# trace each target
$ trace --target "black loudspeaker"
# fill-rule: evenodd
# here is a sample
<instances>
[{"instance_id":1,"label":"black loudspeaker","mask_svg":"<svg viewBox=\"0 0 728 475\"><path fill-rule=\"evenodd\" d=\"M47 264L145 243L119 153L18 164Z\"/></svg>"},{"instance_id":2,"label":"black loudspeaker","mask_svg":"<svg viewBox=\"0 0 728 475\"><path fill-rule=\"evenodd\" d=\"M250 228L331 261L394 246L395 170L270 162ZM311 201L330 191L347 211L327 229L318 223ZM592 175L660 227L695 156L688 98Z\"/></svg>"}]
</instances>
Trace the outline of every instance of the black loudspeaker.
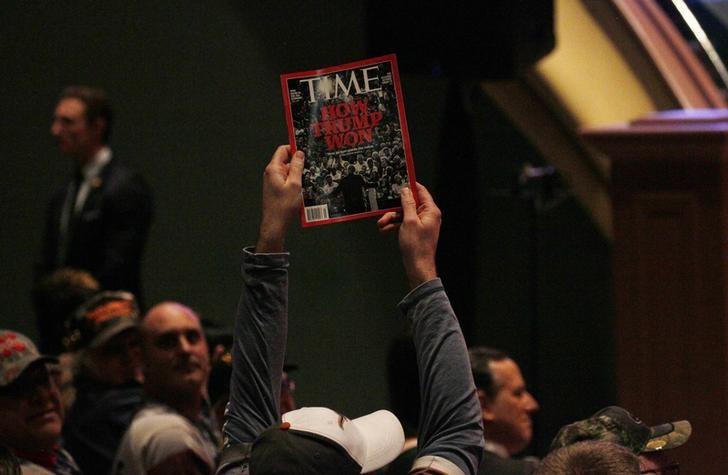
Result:
<instances>
[{"instance_id":1,"label":"black loudspeaker","mask_svg":"<svg viewBox=\"0 0 728 475\"><path fill-rule=\"evenodd\" d=\"M367 9L368 39L369 50L372 56L396 52L400 69L405 72L478 79L511 79L551 51L555 46L553 0L490 0L461 2L452 0L448 2L410 2L394 0L370 0Z\"/></svg>"}]
</instances>

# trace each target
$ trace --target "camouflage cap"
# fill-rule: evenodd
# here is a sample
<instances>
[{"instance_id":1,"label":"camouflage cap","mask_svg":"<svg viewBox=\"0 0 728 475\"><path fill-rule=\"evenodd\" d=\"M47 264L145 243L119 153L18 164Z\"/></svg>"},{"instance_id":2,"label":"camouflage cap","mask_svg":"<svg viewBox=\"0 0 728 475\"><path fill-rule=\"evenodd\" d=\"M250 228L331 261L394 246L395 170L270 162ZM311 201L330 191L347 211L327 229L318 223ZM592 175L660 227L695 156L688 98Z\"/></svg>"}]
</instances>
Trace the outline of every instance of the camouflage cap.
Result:
<instances>
[{"instance_id":1,"label":"camouflage cap","mask_svg":"<svg viewBox=\"0 0 728 475\"><path fill-rule=\"evenodd\" d=\"M27 337L19 333L9 330L2 329L0 332L0 387L7 387L21 376L22 373L32 364L38 362L51 362L56 363L59 361L54 357L40 354L34 343Z\"/></svg>"},{"instance_id":2,"label":"camouflage cap","mask_svg":"<svg viewBox=\"0 0 728 475\"><path fill-rule=\"evenodd\" d=\"M120 291L102 291L93 296L78 308L72 318L67 324L67 334L64 340L64 345L70 350L99 347L124 330L138 327L139 309L134 295L128 292Z\"/></svg>"},{"instance_id":3,"label":"camouflage cap","mask_svg":"<svg viewBox=\"0 0 728 475\"><path fill-rule=\"evenodd\" d=\"M662 424L650 427L623 408L616 406L609 406L599 411L589 418L562 427L552 442L550 450L554 450L584 440L602 440L612 442L630 449L637 454L675 448L685 443L690 437L692 429L688 421L680 421Z\"/></svg>"}]
</instances>

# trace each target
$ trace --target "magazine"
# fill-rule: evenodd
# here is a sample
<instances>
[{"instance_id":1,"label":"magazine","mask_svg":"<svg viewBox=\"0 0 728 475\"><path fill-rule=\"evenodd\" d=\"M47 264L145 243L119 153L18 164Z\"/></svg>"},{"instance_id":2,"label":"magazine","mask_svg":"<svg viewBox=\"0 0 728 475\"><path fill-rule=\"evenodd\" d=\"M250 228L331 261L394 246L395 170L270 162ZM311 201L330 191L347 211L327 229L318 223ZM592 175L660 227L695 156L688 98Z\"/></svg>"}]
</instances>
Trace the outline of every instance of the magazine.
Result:
<instances>
[{"instance_id":1,"label":"magazine","mask_svg":"<svg viewBox=\"0 0 728 475\"><path fill-rule=\"evenodd\" d=\"M395 54L317 70L282 75L281 80L286 118L292 150L302 150L306 156L303 175L301 221L304 227L351 220L383 214L388 211L400 209L400 188L408 185L415 191L415 176L397 64Z\"/></svg>"}]
</instances>

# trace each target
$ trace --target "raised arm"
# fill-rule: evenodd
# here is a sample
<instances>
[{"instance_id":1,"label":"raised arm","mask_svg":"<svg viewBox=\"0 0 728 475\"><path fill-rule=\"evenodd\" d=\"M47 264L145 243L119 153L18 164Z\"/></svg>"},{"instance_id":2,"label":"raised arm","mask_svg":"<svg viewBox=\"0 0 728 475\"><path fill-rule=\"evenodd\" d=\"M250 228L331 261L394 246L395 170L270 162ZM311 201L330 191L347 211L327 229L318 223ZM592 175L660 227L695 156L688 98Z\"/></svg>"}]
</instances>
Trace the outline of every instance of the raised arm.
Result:
<instances>
[{"instance_id":1,"label":"raised arm","mask_svg":"<svg viewBox=\"0 0 728 475\"><path fill-rule=\"evenodd\" d=\"M441 219L441 214L426 188L418 183L417 193L421 203L417 205L410 188L401 188L401 200L403 209L401 225L397 222L399 217L396 213L387 213L378 222L381 231L387 231L399 228L399 244L406 273L412 290L400 304L400 309L411 320L419 370L421 401L417 458L410 474L475 474L483 451L482 417L475 387L472 378L466 346L460 327L436 271L435 258Z\"/></svg>"},{"instance_id":2,"label":"raised arm","mask_svg":"<svg viewBox=\"0 0 728 475\"><path fill-rule=\"evenodd\" d=\"M292 156L290 146L282 146L277 149L265 170L263 181L262 215L256 248L245 248L242 269L244 282L235 322L233 356L233 371L231 379L230 400L226 412L224 428L226 451L230 453L229 447L252 443L260 432L280 421L279 400L287 329L288 255L284 250L285 232L295 216L301 200L301 177L303 166L303 153L299 151Z\"/></svg>"}]
</instances>

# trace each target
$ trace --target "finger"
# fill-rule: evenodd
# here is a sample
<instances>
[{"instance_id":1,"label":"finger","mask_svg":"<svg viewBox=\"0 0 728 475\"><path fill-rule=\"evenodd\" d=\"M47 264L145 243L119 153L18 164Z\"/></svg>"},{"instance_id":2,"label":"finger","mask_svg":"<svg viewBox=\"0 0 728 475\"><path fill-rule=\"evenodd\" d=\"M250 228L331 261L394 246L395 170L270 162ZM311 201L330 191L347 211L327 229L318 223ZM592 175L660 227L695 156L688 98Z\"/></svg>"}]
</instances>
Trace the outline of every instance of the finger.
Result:
<instances>
[{"instance_id":1,"label":"finger","mask_svg":"<svg viewBox=\"0 0 728 475\"><path fill-rule=\"evenodd\" d=\"M386 213L377 221L377 226L382 227L388 224L401 221L401 217L398 212L391 211Z\"/></svg>"},{"instance_id":2,"label":"finger","mask_svg":"<svg viewBox=\"0 0 728 475\"><path fill-rule=\"evenodd\" d=\"M288 177L288 181L299 184L301 183L304 164L304 156L303 152L299 150L300 151L296 151L291 160L289 173Z\"/></svg>"},{"instance_id":3,"label":"finger","mask_svg":"<svg viewBox=\"0 0 728 475\"><path fill-rule=\"evenodd\" d=\"M379 232L384 234L389 233L398 229L401 225L401 223L391 223L393 224L388 224L384 226L379 228Z\"/></svg>"},{"instance_id":4,"label":"finger","mask_svg":"<svg viewBox=\"0 0 728 475\"><path fill-rule=\"evenodd\" d=\"M420 202L420 206L425 205L434 205L434 200L432 196L425 186L417 182L416 187L417 194Z\"/></svg>"},{"instance_id":5,"label":"finger","mask_svg":"<svg viewBox=\"0 0 728 475\"><path fill-rule=\"evenodd\" d=\"M384 214L377 222L380 233L386 233L390 232L399 228L401 221L401 215L396 212L391 211Z\"/></svg>"},{"instance_id":6,"label":"finger","mask_svg":"<svg viewBox=\"0 0 728 475\"><path fill-rule=\"evenodd\" d=\"M417 216L416 205L412 191L407 187L403 187L400 191L401 204L402 206L404 219Z\"/></svg>"},{"instance_id":7,"label":"finger","mask_svg":"<svg viewBox=\"0 0 728 475\"><path fill-rule=\"evenodd\" d=\"M272 157L271 162L273 164L278 164L282 165L288 162L290 159L291 148L290 145L282 145L277 148Z\"/></svg>"}]
</instances>

